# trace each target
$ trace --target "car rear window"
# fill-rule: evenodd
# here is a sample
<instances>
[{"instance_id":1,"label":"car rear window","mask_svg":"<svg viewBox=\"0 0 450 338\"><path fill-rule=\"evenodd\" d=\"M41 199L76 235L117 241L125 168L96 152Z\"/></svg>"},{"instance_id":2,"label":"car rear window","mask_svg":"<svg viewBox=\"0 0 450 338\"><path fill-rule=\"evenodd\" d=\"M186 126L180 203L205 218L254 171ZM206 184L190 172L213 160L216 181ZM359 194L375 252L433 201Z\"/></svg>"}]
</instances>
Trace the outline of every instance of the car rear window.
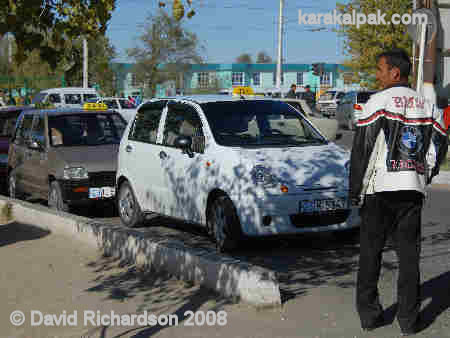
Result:
<instances>
[{"instance_id":1,"label":"car rear window","mask_svg":"<svg viewBox=\"0 0 450 338\"><path fill-rule=\"evenodd\" d=\"M321 95L319 99L320 101L325 100L333 100L336 93L335 91L330 91L332 92L327 92Z\"/></svg>"},{"instance_id":2,"label":"car rear window","mask_svg":"<svg viewBox=\"0 0 450 338\"><path fill-rule=\"evenodd\" d=\"M357 102L360 103L366 103L369 99L372 94L374 94L374 92L361 92L357 94Z\"/></svg>"}]
</instances>

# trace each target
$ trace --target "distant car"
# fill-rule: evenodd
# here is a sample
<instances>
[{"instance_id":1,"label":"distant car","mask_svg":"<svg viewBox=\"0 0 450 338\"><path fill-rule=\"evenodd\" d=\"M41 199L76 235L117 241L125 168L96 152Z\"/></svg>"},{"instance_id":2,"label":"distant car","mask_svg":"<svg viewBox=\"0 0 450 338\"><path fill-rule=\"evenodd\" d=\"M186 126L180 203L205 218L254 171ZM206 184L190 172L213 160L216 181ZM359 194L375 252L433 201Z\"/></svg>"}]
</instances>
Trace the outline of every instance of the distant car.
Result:
<instances>
[{"instance_id":1,"label":"distant car","mask_svg":"<svg viewBox=\"0 0 450 338\"><path fill-rule=\"evenodd\" d=\"M205 226L215 240L219 251L234 250L247 237L259 237L286 234L315 233L325 231L344 234L358 229L360 219L357 207L351 205L348 200L349 152L328 141L304 115L285 102L271 99L242 99L217 95L156 99L141 105L134 119L128 124L120 144L116 184L118 209L122 223L130 228L143 224L146 213L156 213Z\"/></svg>"},{"instance_id":2,"label":"distant car","mask_svg":"<svg viewBox=\"0 0 450 338\"><path fill-rule=\"evenodd\" d=\"M84 102L88 102L93 99L97 99L99 96L97 92L94 88L72 87L63 87L59 88L53 88L44 90L38 93L33 97L32 101L32 105L47 102L58 108L58 107L75 108L81 108Z\"/></svg>"},{"instance_id":3,"label":"distant car","mask_svg":"<svg viewBox=\"0 0 450 338\"><path fill-rule=\"evenodd\" d=\"M323 114L328 117L334 117L336 113L336 110L337 106L340 102L340 101L345 94L344 92L340 91L326 91L326 92L322 94L319 98L317 102L317 109Z\"/></svg>"},{"instance_id":4,"label":"distant car","mask_svg":"<svg viewBox=\"0 0 450 338\"><path fill-rule=\"evenodd\" d=\"M30 109L30 107L17 106L1 107L0 110L0 193L7 193L8 160L8 155L10 143L10 140L14 133L17 119L21 112L25 110Z\"/></svg>"},{"instance_id":5,"label":"distant car","mask_svg":"<svg viewBox=\"0 0 450 338\"><path fill-rule=\"evenodd\" d=\"M299 99L284 98L274 99L275 100L279 100L288 103L296 109L305 114L310 121L326 136L328 140L333 141L339 139L338 130L338 124L336 120L323 117L321 113L314 108L310 107L305 100Z\"/></svg>"},{"instance_id":6,"label":"distant car","mask_svg":"<svg viewBox=\"0 0 450 338\"><path fill-rule=\"evenodd\" d=\"M127 122L133 117L136 112L136 110L137 106L126 98L110 97L102 97L104 98L100 98L97 102L106 104L109 109L115 110L121 114Z\"/></svg>"},{"instance_id":7,"label":"distant car","mask_svg":"<svg viewBox=\"0 0 450 338\"><path fill-rule=\"evenodd\" d=\"M20 198L26 195L48 200L48 206L61 211L70 211L71 206L98 203L107 203L112 207L115 196L115 180L117 160L117 152L122 134L126 126L126 122L117 112L105 109L103 105L88 103L83 108L33 109L22 112L18 119L16 129L10 145L8 160L8 190L11 198Z\"/></svg>"},{"instance_id":8,"label":"distant car","mask_svg":"<svg viewBox=\"0 0 450 338\"><path fill-rule=\"evenodd\" d=\"M365 103L367 102L372 94L376 93L376 91L367 91L359 92L353 91L347 93L342 99L336 110L336 119L340 127L344 127L350 130L354 130L356 123L360 113L361 113Z\"/></svg>"}]
</instances>

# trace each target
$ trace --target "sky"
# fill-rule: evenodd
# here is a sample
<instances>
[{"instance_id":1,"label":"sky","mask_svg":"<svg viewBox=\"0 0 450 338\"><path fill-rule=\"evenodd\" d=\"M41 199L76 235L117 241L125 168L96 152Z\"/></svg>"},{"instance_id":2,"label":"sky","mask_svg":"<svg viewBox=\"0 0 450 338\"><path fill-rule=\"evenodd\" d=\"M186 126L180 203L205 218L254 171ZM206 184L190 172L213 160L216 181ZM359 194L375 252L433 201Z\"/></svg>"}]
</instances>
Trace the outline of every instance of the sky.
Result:
<instances>
[{"instance_id":1,"label":"sky","mask_svg":"<svg viewBox=\"0 0 450 338\"><path fill-rule=\"evenodd\" d=\"M197 13L190 19L184 19L184 27L197 35L205 50L204 61L208 63L233 63L238 56L244 53L249 53L255 61L258 52L264 51L276 62L278 51L278 21L280 0L192 0L193 7ZM284 0L284 6L283 63L313 63L317 62L340 63L346 58L343 49L343 38L331 30L338 27L332 25L324 26L300 25L298 18L299 8L304 13L331 13L336 7L336 1L328 0ZM126 54L127 49L139 46L139 37L144 31L143 27L148 20L149 15L157 13L159 0L117 0L117 5L107 31L107 35L118 53L117 62L134 62ZM172 0L166 0L166 8L171 12ZM319 27L327 27L324 31L310 31Z\"/></svg>"}]
</instances>

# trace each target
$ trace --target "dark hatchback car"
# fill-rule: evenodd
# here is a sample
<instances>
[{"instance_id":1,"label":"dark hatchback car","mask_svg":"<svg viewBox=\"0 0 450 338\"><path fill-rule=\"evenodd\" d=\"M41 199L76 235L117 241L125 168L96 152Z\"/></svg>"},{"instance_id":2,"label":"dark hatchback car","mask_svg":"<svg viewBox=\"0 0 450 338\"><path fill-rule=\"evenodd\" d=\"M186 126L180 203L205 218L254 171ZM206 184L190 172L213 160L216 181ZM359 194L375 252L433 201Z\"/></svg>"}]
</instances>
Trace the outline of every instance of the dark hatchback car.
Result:
<instances>
[{"instance_id":1,"label":"dark hatchback car","mask_svg":"<svg viewBox=\"0 0 450 338\"><path fill-rule=\"evenodd\" d=\"M8 157L8 153L10 144L10 140L14 133L17 119L21 112L33 108L26 106L11 106L7 107L1 107L0 110L0 193L7 193Z\"/></svg>"}]
</instances>

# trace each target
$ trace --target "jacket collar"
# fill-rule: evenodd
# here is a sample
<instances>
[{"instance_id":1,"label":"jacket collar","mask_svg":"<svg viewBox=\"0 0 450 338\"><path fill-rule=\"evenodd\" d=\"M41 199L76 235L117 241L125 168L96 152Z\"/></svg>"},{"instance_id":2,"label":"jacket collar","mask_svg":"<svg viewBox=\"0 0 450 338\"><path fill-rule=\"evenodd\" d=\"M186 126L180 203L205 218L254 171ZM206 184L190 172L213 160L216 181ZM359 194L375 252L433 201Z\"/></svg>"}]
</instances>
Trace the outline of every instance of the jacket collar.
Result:
<instances>
[{"instance_id":1,"label":"jacket collar","mask_svg":"<svg viewBox=\"0 0 450 338\"><path fill-rule=\"evenodd\" d=\"M394 84L387 87L382 90L383 91L396 87L401 87L410 88L409 84L407 83L396 83L398 84Z\"/></svg>"}]
</instances>

